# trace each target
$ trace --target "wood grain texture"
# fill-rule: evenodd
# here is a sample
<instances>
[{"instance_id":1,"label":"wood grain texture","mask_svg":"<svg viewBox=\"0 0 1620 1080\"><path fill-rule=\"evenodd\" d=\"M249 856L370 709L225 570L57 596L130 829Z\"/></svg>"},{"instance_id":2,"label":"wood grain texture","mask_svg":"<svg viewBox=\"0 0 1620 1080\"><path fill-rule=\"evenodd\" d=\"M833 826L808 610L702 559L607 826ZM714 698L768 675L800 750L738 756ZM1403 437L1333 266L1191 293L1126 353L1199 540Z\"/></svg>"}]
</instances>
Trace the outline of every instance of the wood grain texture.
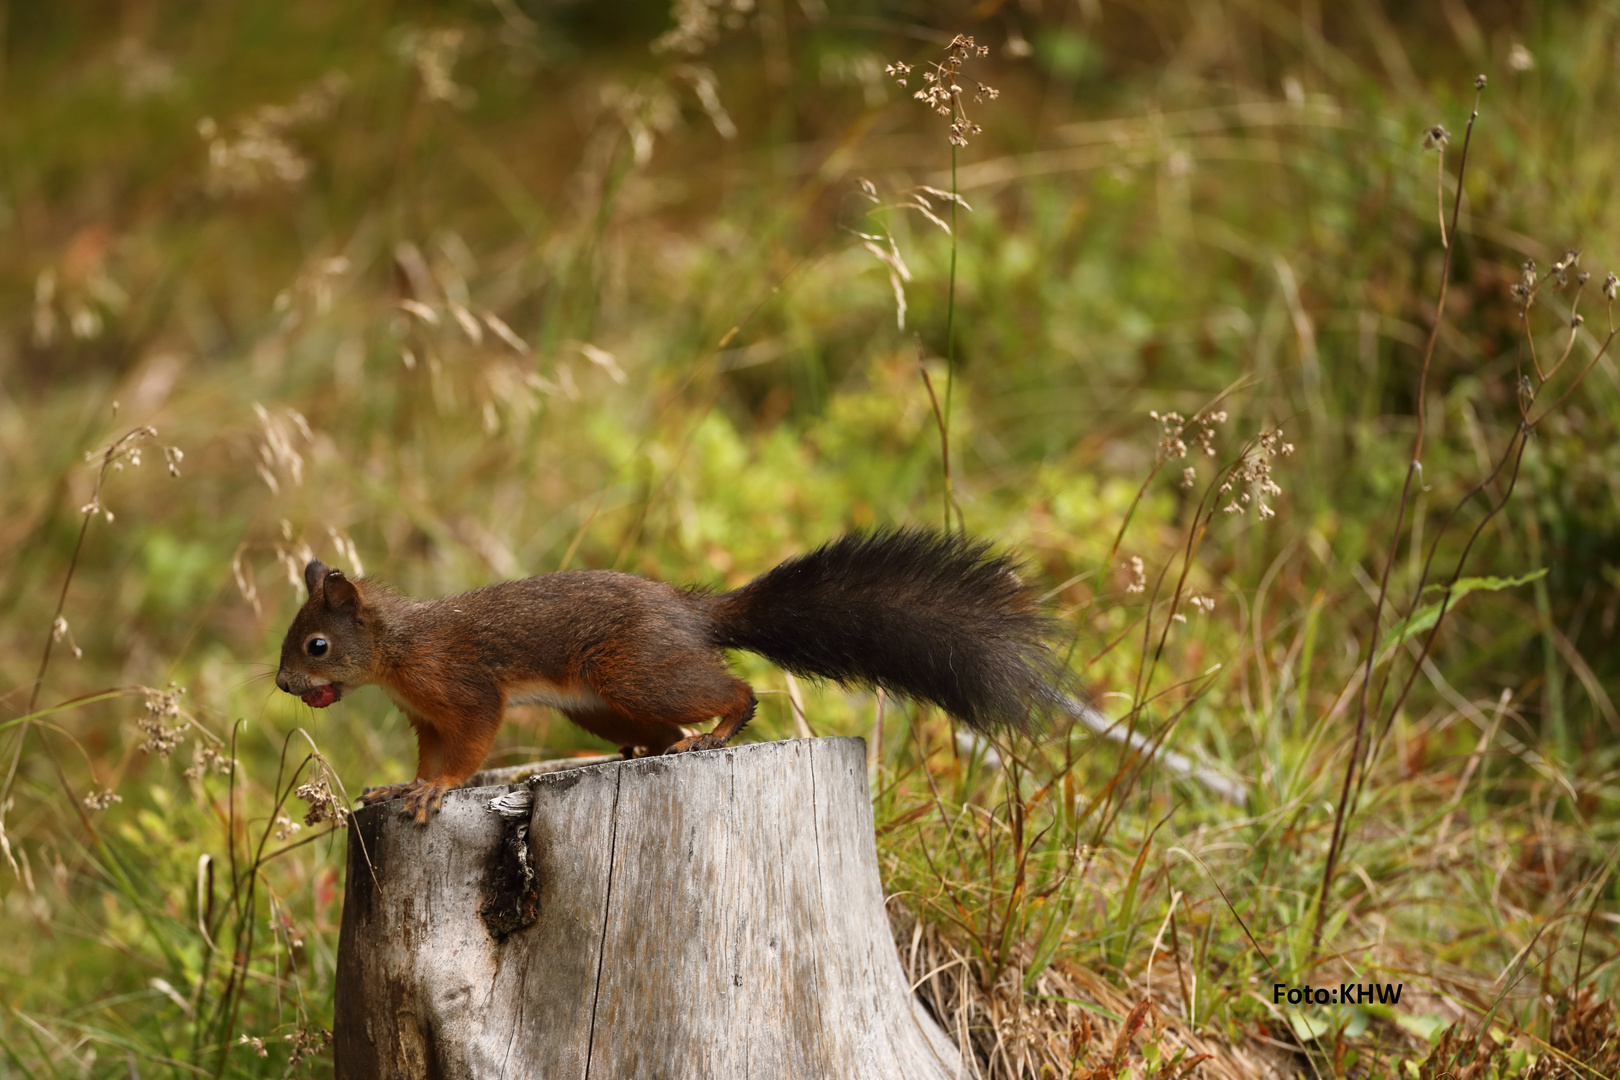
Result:
<instances>
[{"instance_id":1,"label":"wood grain texture","mask_svg":"<svg viewBox=\"0 0 1620 1080\"><path fill-rule=\"evenodd\" d=\"M398 818L398 803L361 809L350 830L349 879L338 957L335 1066L342 1079L447 1077L646 1078L851 1078L935 1080L962 1075L957 1049L909 993L891 938L877 871L864 745L860 739L827 738L756 744L545 773L523 784L452 791L439 818L423 829ZM531 791L529 815L502 816L486 809L496 796Z\"/></svg>"}]
</instances>

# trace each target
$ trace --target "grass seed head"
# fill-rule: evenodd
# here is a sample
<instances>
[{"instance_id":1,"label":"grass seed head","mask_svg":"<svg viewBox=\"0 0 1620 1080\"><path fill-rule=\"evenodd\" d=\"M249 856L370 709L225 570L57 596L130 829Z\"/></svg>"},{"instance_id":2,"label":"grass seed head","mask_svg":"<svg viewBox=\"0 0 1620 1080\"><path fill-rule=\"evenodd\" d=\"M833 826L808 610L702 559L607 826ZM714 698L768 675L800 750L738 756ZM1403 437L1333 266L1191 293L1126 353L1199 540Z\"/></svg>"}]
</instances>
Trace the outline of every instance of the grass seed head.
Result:
<instances>
[{"instance_id":1,"label":"grass seed head","mask_svg":"<svg viewBox=\"0 0 1620 1080\"><path fill-rule=\"evenodd\" d=\"M147 689L145 707L146 715L136 721L136 726L146 737L141 747L142 752L166 758L183 740L190 721L171 727L165 722L182 716L178 701L185 691L171 683L166 691Z\"/></svg>"},{"instance_id":2,"label":"grass seed head","mask_svg":"<svg viewBox=\"0 0 1620 1080\"><path fill-rule=\"evenodd\" d=\"M1186 421L1177 411L1161 414L1156 411L1150 411L1149 417L1160 423L1162 431L1157 450L1161 460L1183 459L1187 456L1188 448L1182 436L1186 427Z\"/></svg>"},{"instance_id":3,"label":"grass seed head","mask_svg":"<svg viewBox=\"0 0 1620 1080\"><path fill-rule=\"evenodd\" d=\"M674 0L671 6L671 15L676 26L652 42L651 51L657 53L673 52L694 56L702 53L719 40L723 31L741 29L755 10L755 0Z\"/></svg>"},{"instance_id":4,"label":"grass seed head","mask_svg":"<svg viewBox=\"0 0 1620 1080\"><path fill-rule=\"evenodd\" d=\"M318 1028L311 1029L300 1026L293 1033L282 1036L285 1042L292 1043L287 1068L289 1072L302 1060L313 1056L332 1044L333 1035L330 1030Z\"/></svg>"},{"instance_id":5,"label":"grass seed head","mask_svg":"<svg viewBox=\"0 0 1620 1080\"><path fill-rule=\"evenodd\" d=\"M324 77L287 105L265 105L233 121L234 135L226 134L218 122L207 116L197 123L198 134L208 145L206 188L215 198L250 194L265 188L291 189L301 186L313 170L313 162L291 141L290 130L327 118L347 90L347 80L335 71Z\"/></svg>"},{"instance_id":6,"label":"grass seed head","mask_svg":"<svg viewBox=\"0 0 1620 1080\"><path fill-rule=\"evenodd\" d=\"M113 804L123 801L121 797L110 789L100 789L86 794L82 801L87 810L94 812L103 811Z\"/></svg>"},{"instance_id":7,"label":"grass seed head","mask_svg":"<svg viewBox=\"0 0 1620 1080\"><path fill-rule=\"evenodd\" d=\"M1129 594L1140 594L1145 592L1146 584L1145 565L1143 559L1139 556L1130 556L1123 565L1130 575L1125 591Z\"/></svg>"},{"instance_id":8,"label":"grass seed head","mask_svg":"<svg viewBox=\"0 0 1620 1080\"><path fill-rule=\"evenodd\" d=\"M231 773L239 763L232 759L224 757L217 749L199 741L194 744L192 765L183 771L183 776L188 780L199 780L210 771L227 774Z\"/></svg>"},{"instance_id":9,"label":"grass seed head","mask_svg":"<svg viewBox=\"0 0 1620 1080\"><path fill-rule=\"evenodd\" d=\"M83 657L83 649L74 642L68 622L64 617L58 615L54 620L51 633L52 642L60 642L65 636L76 659Z\"/></svg>"},{"instance_id":10,"label":"grass seed head","mask_svg":"<svg viewBox=\"0 0 1620 1080\"><path fill-rule=\"evenodd\" d=\"M982 128L968 117L964 105L965 92L962 81L971 81L976 88L972 94L974 102L979 103L999 97L999 90L976 80L959 79L963 66L969 60L988 56L988 46L978 45L972 36L958 35L948 45L943 58L929 63L922 73L923 86L912 94L938 115L950 119L948 139L953 147L966 147L970 138L982 132ZM902 62L893 62L884 69L902 87L907 86L913 67Z\"/></svg>"},{"instance_id":11,"label":"grass seed head","mask_svg":"<svg viewBox=\"0 0 1620 1080\"><path fill-rule=\"evenodd\" d=\"M307 803L310 808L305 817L305 825L313 825L328 821L341 825L347 821L350 811L338 800L325 778L300 785L295 791L296 796Z\"/></svg>"},{"instance_id":12,"label":"grass seed head","mask_svg":"<svg viewBox=\"0 0 1620 1080\"><path fill-rule=\"evenodd\" d=\"M1275 459L1293 454L1294 445L1283 440L1283 433L1280 428L1261 432L1218 489L1221 494L1238 492L1221 511L1227 514L1242 514L1252 504L1257 507L1257 517L1263 521L1275 517L1275 511L1265 499L1282 495L1283 491L1273 477L1272 468Z\"/></svg>"},{"instance_id":13,"label":"grass seed head","mask_svg":"<svg viewBox=\"0 0 1620 1080\"><path fill-rule=\"evenodd\" d=\"M467 107L472 104L475 96L471 89L456 82L454 76L454 68L458 60L467 50L470 44L469 36L464 29L456 27L440 27L414 35L410 43L410 59L414 62L421 80L423 98L429 101L446 103L458 107Z\"/></svg>"}]
</instances>

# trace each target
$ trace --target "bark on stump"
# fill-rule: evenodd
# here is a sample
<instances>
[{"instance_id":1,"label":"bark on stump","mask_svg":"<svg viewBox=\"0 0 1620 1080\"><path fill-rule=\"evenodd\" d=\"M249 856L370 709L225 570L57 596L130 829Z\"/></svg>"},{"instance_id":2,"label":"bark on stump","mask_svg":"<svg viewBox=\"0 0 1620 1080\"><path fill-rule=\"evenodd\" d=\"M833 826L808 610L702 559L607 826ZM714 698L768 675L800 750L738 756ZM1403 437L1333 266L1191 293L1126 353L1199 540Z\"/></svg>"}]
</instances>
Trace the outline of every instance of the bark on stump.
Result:
<instances>
[{"instance_id":1,"label":"bark on stump","mask_svg":"<svg viewBox=\"0 0 1620 1080\"><path fill-rule=\"evenodd\" d=\"M551 772L522 784L451 791L438 818L422 829L398 817L398 804L369 807L354 815L337 968L335 1048L339 1078L518 1077L677 1080L743 1077L937 1080L962 1074L959 1052L909 992L890 933L879 883L863 741L851 737L766 743ZM510 817L488 809L497 796Z\"/></svg>"}]
</instances>

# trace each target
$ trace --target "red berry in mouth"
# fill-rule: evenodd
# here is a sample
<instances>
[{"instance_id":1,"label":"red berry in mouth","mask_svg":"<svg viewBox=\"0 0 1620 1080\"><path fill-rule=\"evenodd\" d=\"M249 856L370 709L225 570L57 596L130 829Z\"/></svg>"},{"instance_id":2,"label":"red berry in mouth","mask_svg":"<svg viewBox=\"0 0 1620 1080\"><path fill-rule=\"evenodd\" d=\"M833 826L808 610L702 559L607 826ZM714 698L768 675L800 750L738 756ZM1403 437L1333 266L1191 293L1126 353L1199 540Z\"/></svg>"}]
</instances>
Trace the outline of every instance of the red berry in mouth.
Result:
<instances>
[{"instance_id":1,"label":"red berry in mouth","mask_svg":"<svg viewBox=\"0 0 1620 1080\"><path fill-rule=\"evenodd\" d=\"M324 708L334 703L339 698L335 685L327 684L313 689L301 695L301 699L307 704L314 708Z\"/></svg>"}]
</instances>

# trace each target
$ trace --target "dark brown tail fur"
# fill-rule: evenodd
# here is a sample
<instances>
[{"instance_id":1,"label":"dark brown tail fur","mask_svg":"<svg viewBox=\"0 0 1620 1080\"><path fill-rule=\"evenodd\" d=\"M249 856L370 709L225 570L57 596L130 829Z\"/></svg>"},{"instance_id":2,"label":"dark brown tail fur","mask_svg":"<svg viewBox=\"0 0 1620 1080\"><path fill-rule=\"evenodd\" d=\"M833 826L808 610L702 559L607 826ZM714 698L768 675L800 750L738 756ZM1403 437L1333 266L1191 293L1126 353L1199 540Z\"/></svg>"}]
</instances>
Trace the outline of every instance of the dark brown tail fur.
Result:
<instances>
[{"instance_id":1,"label":"dark brown tail fur","mask_svg":"<svg viewBox=\"0 0 1620 1080\"><path fill-rule=\"evenodd\" d=\"M1028 728L1058 704L1070 681L1046 641L1054 627L1008 557L993 554L988 544L931 530L908 528L849 534L786 562L739 589L708 600L715 645L755 652L792 673L869 686L937 705L975 729Z\"/></svg>"}]
</instances>

